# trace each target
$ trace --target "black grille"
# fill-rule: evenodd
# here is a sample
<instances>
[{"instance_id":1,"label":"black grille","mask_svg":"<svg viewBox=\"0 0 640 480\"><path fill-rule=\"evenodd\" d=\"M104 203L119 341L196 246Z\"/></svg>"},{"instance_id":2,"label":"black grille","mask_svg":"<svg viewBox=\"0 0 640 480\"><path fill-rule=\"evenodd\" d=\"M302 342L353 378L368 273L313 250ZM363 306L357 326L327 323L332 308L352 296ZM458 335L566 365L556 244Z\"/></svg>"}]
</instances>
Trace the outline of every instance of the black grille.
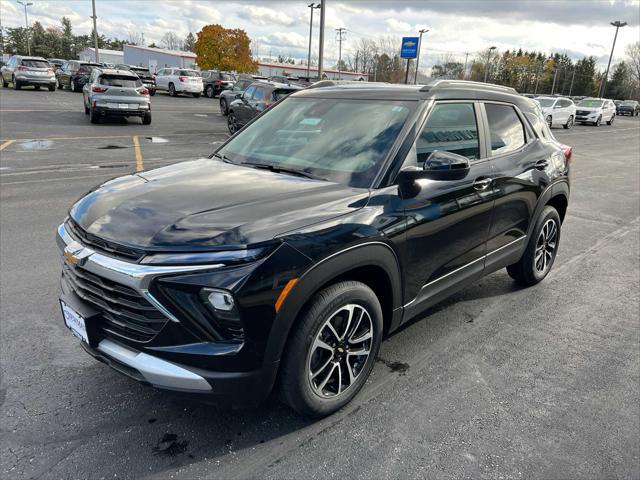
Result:
<instances>
[{"instance_id":1,"label":"black grille","mask_svg":"<svg viewBox=\"0 0 640 480\"><path fill-rule=\"evenodd\" d=\"M69 287L81 298L94 306L102 312L102 320L99 324L99 328L108 336L113 336L139 342L148 342L160 331L167 321L165 316L135 290L117 283L95 275L79 267L73 267L63 263L63 277Z\"/></svg>"},{"instance_id":2,"label":"black grille","mask_svg":"<svg viewBox=\"0 0 640 480\"><path fill-rule=\"evenodd\" d=\"M65 227L70 234L75 237L80 243L93 249L112 256L124 258L124 259L138 261L145 255L143 251L123 246L119 244L102 239L92 234L87 232L77 225L73 220L70 219L66 221Z\"/></svg>"},{"instance_id":3,"label":"black grille","mask_svg":"<svg viewBox=\"0 0 640 480\"><path fill-rule=\"evenodd\" d=\"M576 115L579 116L587 116L591 113L590 111L582 110L576 110Z\"/></svg>"}]
</instances>

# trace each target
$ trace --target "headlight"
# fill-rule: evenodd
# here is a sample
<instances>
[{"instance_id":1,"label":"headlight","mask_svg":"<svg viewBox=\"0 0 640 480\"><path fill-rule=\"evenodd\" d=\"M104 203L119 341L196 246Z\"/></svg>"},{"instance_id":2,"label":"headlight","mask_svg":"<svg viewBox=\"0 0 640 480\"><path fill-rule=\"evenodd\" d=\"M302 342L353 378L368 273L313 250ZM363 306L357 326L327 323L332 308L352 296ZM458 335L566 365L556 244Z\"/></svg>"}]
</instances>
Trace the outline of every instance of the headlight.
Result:
<instances>
[{"instance_id":1,"label":"headlight","mask_svg":"<svg viewBox=\"0 0 640 480\"><path fill-rule=\"evenodd\" d=\"M263 247L250 249L210 252L186 253L173 253L153 254L145 256L141 262L142 264L163 265L191 265L202 264L223 265L248 262L255 260L265 255L269 250Z\"/></svg>"}]
</instances>

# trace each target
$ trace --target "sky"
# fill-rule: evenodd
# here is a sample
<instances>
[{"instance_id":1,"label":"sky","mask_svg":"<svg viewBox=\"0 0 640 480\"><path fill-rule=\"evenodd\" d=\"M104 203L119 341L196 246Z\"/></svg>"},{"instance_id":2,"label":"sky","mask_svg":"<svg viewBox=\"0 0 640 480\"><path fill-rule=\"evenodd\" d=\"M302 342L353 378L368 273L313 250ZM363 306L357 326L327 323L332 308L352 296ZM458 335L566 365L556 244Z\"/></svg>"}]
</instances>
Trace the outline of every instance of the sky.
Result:
<instances>
[{"instance_id":1,"label":"sky","mask_svg":"<svg viewBox=\"0 0 640 480\"><path fill-rule=\"evenodd\" d=\"M423 39L420 63L424 68L439 62L448 54L463 62L467 51L472 59L476 53L490 46L496 46L499 50L518 49L566 53L575 60L586 55L594 55L603 69L606 65L615 30L609 23L615 20L627 21L628 25L619 31L613 63L623 58L625 46L640 40L640 0L448 0L354 0L348 1L326 0L325 65L334 65L338 57L338 43L335 28L347 28L342 52L348 53L361 38L374 40L382 36L415 36L420 29L430 29ZM99 33L110 37L127 38L130 31L143 32L146 43L157 42L170 30L183 39L191 30L195 35L205 24L218 23L228 28L242 28L247 32L259 57L282 55L303 59L307 56L309 32L309 1L248 0L244 1L212 0L96 0ZM75 34L91 33L91 0L30 0L33 4L29 9L29 22L38 20L46 27L59 25L61 16L70 17ZM0 0L0 17L4 28L24 25L24 10L13 0ZM319 14L317 9L314 15L313 50L317 56L319 24Z\"/></svg>"}]
</instances>

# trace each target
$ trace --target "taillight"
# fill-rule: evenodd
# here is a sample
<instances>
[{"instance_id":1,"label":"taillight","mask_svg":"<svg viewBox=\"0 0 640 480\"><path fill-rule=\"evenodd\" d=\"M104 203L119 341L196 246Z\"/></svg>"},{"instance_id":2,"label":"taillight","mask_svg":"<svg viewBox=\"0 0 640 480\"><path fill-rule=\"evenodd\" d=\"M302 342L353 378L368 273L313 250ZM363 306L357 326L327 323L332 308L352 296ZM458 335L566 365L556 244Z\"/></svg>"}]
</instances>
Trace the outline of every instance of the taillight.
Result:
<instances>
[{"instance_id":1,"label":"taillight","mask_svg":"<svg viewBox=\"0 0 640 480\"><path fill-rule=\"evenodd\" d=\"M98 86L97 85L93 85L92 88L92 92L101 93L103 93L107 91L107 88Z\"/></svg>"},{"instance_id":2,"label":"taillight","mask_svg":"<svg viewBox=\"0 0 640 480\"><path fill-rule=\"evenodd\" d=\"M268 102L270 103L266 103L265 106L267 108L271 107L273 104L272 102Z\"/></svg>"},{"instance_id":3,"label":"taillight","mask_svg":"<svg viewBox=\"0 0 640 480\"><path fill-rule=\"evenodd\" d=\"M218 87L219 86L222 84L222 81L218 79L218 81L217 79L215 83Z\"/></svg>"},{"instance_id":4,"label":"taillight","mask_svg":"<svg viewBox=\"0 0 640 480\"><path fill-rule=\"evenodd\" d=\"M143 88L139 90L138 89L139 94L143 95L144 96L148 96L149 94L149 90L147 88Z\"/></svg>"},{"instance_id":5,"label":"taillight","mask_svg":"<svg viewBox=\"0 0 640 480\"><path fill-rule=\"evenodd\" d=\"M572 157L572 147L567 145L561 144L560 146L563 153L567 162L570 162Z\"/></svg>"},{"instance_id":6,"label":"taillight","mask_svg":"<svg viewBox=\"0 0 640 480\"><path fill-rule=\"evenodd\" d=\"M50 67L46 70L49 72L53 72L55 71L54 68Z\"/></svg>"},{"instance_id":7,"label":"taillight","mask_svg":"<svg viewBox=\"0 0 640 480\"><path fill-rule=\"evenodd\" d=\"M184 76L180 76L178 77L180 82L184 82L185 81L185 77Z\"/></svg>"}]
</instances>

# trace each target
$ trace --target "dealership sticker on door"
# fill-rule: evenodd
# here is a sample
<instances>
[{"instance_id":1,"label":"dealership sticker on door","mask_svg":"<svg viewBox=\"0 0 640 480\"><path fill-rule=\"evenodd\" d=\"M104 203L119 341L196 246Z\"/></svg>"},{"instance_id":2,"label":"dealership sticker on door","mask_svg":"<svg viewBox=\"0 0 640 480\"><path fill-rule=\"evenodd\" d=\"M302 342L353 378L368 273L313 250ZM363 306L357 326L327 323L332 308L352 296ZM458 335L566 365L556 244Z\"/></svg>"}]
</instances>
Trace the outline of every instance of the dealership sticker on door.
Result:
<instances>
[{"instance_id":1,"label":"dealership sticker on door","mask_svg":"<svg viewBox=\"0 0 640 480\"><path fill-rule=\"evenodd\" d=\"M72 332L72 333L85 342L89 344L87 333L86 326L84 318L80 315L74 310L67 305L61 300L60 302L62 310L64 320L66 325Z\"/></svg>"}]
</instances>

